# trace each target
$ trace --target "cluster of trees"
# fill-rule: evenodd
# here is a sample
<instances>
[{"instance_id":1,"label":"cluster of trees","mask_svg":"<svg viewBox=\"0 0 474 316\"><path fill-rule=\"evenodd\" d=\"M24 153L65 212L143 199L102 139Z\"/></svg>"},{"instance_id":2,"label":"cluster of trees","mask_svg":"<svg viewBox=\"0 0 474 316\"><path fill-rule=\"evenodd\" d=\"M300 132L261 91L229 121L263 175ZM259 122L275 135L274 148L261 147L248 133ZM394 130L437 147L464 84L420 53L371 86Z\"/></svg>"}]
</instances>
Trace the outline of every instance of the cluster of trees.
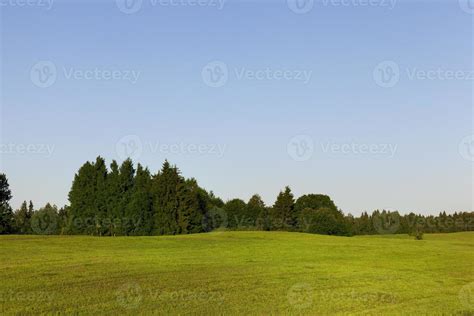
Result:
<instances>
[{"instance_id":1,"label":"cluster of trees","mask_svg":"<svg viewBox=\"0 0 474 316\"><path fill-rule=\"evenodd\" d=\"M362 213L360 217L354 217L350 215L346 217L352 230L353 235L393 234L416 234L417 232L434 233L444 233L470 231L474 231L474 212L457 212L447 215L445 211L436 216L431 215L427 216L416 214L412 212L405 215L401 215L396 211L376 210L370 216L367 212Z\"/></svg>"},{"instance_id":2,"label":"cluster of trees","mask_svg":"<svg viewBox=\"0 0 474 316\"><path fill-rule=\"evenodd\" d=\"M25 201L17 211L13 212L9 204L11 194L5 174L0 174L0 234L18 233L23 234L84 234L102 236L137 235L164 235L198 233L221 229L240 230L291 231L344 236L378 234L437 232L469 231L474 229L474 212L455 213L449 216L442 212L437 216L423 216L412 213L402 216L397 212L383 211L374 211L371 215L364 213L359 217L344 214L327 195L315 194L303 195L296 200L289 187L281 191L272 206L266 206L258 194L253 195L248 202L238 199L234 199L224 202L213 194L200 187L195 179L187 179L182 176L178 168L165 161L160 171L154 174L139 164L135 170L132 160L126 160L120 165L114 160L108 168L103 158L99 157L93 162L86 162L76 174L69 195L70 205L59 209L55 206L48 204L38 210L34 209L33 203Z\"/></svg>"},{"instance_id":3,"label":"cluster of trees","mask_svg":"<svg viewBox=\"0 0 474 316\"><path fill-rule=\"evenodd\" d=\"M148 169L143 167L139 163L136 170L131 160L125 160L120 166L114 160L108 169L103 158L98 157L94 163L87 162L79 170L75 176L69 196L68 220L65 233L74 234L85 234L114 236L119 235L162 235L196 233L212 230L211 224L207 217L210 209L223 204L221 200L215 197L212 192L208 192L199 186L195 179L186 179L180 175L178 168L170 165L166 160L159 172L152 175Z\"/></svg>"}]
</instances>

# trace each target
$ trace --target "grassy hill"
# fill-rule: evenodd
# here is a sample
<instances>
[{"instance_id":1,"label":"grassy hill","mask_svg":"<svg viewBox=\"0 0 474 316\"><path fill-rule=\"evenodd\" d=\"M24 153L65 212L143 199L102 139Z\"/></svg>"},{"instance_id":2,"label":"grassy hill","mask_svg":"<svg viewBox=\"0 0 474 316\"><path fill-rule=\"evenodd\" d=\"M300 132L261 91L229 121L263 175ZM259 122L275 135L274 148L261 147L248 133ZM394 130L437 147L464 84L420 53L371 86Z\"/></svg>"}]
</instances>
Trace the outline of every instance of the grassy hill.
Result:
<instances>
[{"instance_id":1,"label":"grassy hill","mask_svg":"<svg viewBox=\"0 0 474 316\"><path fill-rule=\"evenodd\" d=\"M0 300L0 314L66 312L84 314L99 313L120 314L307 314L315 315L334 314L474 314L474 233L439 234L425 235L425 240L417 241L403 235L355 237L348 238L281 232L218 232L206 234L162 237L132 237L102 238L82 236L0 236L0 269L1 273Z\"/></svg>"}]
</instances>

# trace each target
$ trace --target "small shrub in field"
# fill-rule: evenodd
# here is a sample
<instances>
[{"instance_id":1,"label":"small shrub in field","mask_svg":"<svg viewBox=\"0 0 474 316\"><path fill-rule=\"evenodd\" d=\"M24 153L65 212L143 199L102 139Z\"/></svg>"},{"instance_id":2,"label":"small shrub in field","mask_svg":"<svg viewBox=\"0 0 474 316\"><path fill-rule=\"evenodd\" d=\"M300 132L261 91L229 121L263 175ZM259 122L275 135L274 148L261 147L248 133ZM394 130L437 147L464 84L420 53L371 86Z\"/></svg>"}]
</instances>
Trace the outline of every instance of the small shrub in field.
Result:
<instances>
[{"instance_id":1,"label":"small shrub in field","mask_svg":"<svg viewBox=\"0 0 474 316\"><path fill-rule=\"evenodd\" d=\"M423 240L423 231L419 228L417 227L413 234L415 238L415 240Z\"/></svg>"},{"instance_id":2,"label":"small shrub in field","mask_svg":"<svg viewBox=\"0 0 474 316\"><path fill-rule=\"evenodd\" d=\"M415 235L415 240L423 240L423 232L417 232Z\"/></svg>"}]
</instances>

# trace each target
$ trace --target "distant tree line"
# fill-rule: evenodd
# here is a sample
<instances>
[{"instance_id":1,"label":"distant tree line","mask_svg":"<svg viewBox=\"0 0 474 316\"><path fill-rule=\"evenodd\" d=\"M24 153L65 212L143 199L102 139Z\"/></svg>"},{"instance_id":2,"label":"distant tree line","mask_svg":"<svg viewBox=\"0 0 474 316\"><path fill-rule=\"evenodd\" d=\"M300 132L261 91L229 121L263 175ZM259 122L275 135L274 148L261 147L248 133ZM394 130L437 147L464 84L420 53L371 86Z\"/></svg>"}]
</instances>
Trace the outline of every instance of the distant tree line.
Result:
<instances>
[{"instance_id":1,"label":"distant tree line","mask_svg":"<svg viewBox=\"0 0 474 316\"><path fill-rule=\"evenodd\" d=\"M178 168L165 161L160 171L154 174L139 164L135 168L132 160L126 160L120 165L114 160L108 168L104 159L99 157L93 162L86 162L76 173L69 195L70 204L59 209L49 203L36 211L32 202L24 202L14 213L9 204L12 195L5 175L0 173L0 234L79 234L101 236L129 236L185 234L207 232L215 230L243 230L288 231L344 236L379 234L411 234L456 232L474 230L474 212L462 212L448 215L444 212L436 216L425 216L412 213L402 216L397 212L376 210L372 214L364 213L357 217L344 214L327 195L317 194L307 194L296 199L288 186L278 194L275 203L268 207L257 193L246 202L238 198L224 202L213 194L200 187L195 179L187 179L182 176Z\"/></svg>"}]
</instances>

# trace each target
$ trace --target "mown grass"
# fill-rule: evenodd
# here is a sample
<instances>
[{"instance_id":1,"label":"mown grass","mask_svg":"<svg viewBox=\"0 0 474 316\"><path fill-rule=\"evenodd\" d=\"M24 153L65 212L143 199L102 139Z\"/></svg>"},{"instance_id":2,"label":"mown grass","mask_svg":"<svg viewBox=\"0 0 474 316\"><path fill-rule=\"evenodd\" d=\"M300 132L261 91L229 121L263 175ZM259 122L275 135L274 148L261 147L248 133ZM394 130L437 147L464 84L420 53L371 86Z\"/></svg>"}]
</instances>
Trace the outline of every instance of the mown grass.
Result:
<instances>
[{"instance_id":1,"label":"mown grass","mask_svg":"<svg viewBox=\"0 0 474 316\"><path fill-rule=\"evenodd\" d=\"M474 314L474 233L438 234L426 234L424 240L416 241L407 236L374 236L346 238L282 232L224 232L194 235L161 237L108 237L104 238L81 236L0 236L0 265L1 277L0 294L1 314L137 314L253 314L296 314L315 315L338 314L404 314L409 315Z\"/></svg>"}]
</instances>

